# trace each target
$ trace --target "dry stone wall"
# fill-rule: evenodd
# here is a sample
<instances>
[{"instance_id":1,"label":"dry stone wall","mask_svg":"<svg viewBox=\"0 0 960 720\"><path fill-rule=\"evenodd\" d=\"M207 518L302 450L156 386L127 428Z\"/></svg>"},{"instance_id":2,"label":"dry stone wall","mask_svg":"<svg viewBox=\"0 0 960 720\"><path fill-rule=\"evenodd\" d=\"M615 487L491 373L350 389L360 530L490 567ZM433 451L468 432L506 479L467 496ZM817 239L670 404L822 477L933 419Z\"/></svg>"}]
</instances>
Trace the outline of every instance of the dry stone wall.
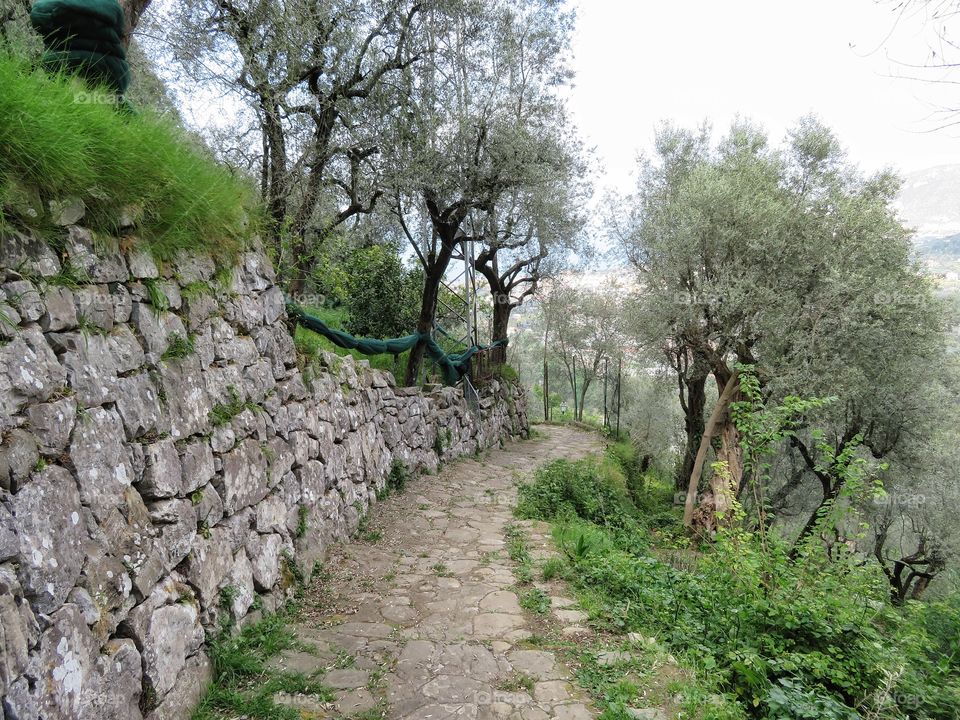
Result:
<instances>
[{"instance_id":1,"label":"dry stone wall","mask_svg":"<svg viewBox=\"0 0 960 720\"><path fill-rule=\"evenodd\" d=\"M507 441L527 433L524 396L515 386L495 382L481 391L479 412L470 411L459 388L438 388L429 392L396 387L391 375L331 354L298 359L271 264L261 252L246 253L233 270L219 270L208 257L182 257L161 267L146 254L70 225L55 248L31 235L0 230L0 697L0 720L185 718L211 672L204 644L228 616L239 622L275 608L290 594L296 578L309 573L330 543L347 540L384 485L395 460L413 471L435 471L441 462Z\"/></svg>"}]
</instances>

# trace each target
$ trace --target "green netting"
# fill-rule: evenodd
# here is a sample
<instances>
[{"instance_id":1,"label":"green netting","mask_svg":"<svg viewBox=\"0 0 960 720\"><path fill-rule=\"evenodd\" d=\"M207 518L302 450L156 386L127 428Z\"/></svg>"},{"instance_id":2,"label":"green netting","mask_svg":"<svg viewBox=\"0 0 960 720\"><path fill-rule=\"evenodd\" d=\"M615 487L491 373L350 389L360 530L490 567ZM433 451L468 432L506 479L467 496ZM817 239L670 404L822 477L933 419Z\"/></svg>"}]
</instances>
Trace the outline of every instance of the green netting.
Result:
<instances>
[{"instance_id":1,"label":"green netting","mask_svg":"<svg viewBox=\"0 0 960 720\"><path fill-rule=\"evenodd\" d=\"M47 51L44 56L44 64L52 70L66 69L76 73L96 85L106 85L119 94L124 93L129 85L130 73L122 40L125 28L124 13L117 0L38 0L33 4L30 14L32 25L43 38Z\"/></svg>"},{"instance_id":2,"label":"green netting","mask_svg":"<svg viewBox=\"0 0 960 720\"><path fill-rule=\"evenodd\" d=\"M486 346L473 345L460 353L446 353L429 333L416 333L398 338L383 340L355 337L345 332L331 328L320 319L310 315L296 304L288 303L287 308L288 315L305 327L322 335L338 346L346 349L355 350L366 355L391 354L396 355L411 349L422 339L426 342L425 352L440 368L445 380L448 384L455 384L468 372L470 359L479 352L506 345L508 339L500 339Z\"/></svg>"}]
</instances>

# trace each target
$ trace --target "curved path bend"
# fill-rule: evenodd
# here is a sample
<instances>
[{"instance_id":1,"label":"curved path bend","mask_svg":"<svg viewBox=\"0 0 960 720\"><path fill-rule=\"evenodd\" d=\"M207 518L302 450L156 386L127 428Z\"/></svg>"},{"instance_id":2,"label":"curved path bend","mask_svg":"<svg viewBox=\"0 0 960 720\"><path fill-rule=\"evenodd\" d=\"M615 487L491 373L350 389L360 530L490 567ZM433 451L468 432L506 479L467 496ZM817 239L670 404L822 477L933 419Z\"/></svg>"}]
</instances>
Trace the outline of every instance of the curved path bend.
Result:
<instances>
[{"instance_id":1,"label":"curved path bend","mask_svg":"<svg viewBox=\"0 0 960 720\"><path fill-rule=\"evenodd\" d=\"M300 708L304 717L385 718L400 720L444 720L452 718L475 720L589 720L596 715L553 653L537 649L528 639L533 635L533 619L520 608L505 532L513 519L517 483L543 462L560 457L575 458L601 449L598 437L567 427L540 426L536 438L449 465L436 476L423 476L409 482L405 491L377 504L357 543L333 549L321 581L311 585L295 629L303 643L316 647L312 652L288 652L276 660L278 667L305 672L324 671L323 683L336 690L337 703L314 706L308 697L282 697L280 701Z\"/></svg>"}]
</instances>

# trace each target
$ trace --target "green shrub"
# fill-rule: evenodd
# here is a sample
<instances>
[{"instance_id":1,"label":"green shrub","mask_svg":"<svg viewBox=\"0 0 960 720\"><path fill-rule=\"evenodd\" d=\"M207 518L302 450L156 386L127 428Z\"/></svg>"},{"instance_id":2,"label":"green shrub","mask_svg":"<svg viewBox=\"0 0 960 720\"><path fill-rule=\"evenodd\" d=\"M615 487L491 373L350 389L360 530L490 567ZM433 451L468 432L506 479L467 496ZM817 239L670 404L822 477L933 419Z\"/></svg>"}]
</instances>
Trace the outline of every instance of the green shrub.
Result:
<instances>
[{"instance_id":1,"label":"green shrub","mask_svg":"<svg viewBox=\"0 0 960 720\"><path fill-rule=\"evenodd\" d=\"M533 482L520 485L517 512L519 517L547 520L576 517L602 525L622 526L632 519L633 511L626 493L625 480L622 473L614 463L590 458L573 462L562 459L549 463L536 471Z\"/></svg>"},{"instance_id":2,"label":"green shrub","mask_svg":"<svg viewBox=\"0 0 960 720\"><path fill-rule=\"evenodd\" d=\"M391 469L386 482L386 487L390 492L401 493L405 490L406 484L409 478L409 472L406 466L400 460L394 460L391 465Z\"/></svg>"},{"instance_id":3,"label":"green shrub","mask_svg":"<svg viewBox=\"0 0 960 720\"><path fill-rule=\"evenodd\" d=\"M630 440L619 440L608 447L608 455L619 465L625 477L627 491L633 503L639 506L643 501L645 486L645 479L638 450Z\"/></svg>"},{"instance_id":4,"label":"green shrub","mask_svg":"<svg viewBox=\"0 0 960 720\"><path fill-rule=\"evenodd\" d=\"M238 250L247 234L248 211L254 206L251 186L214 161L208 151L168 120L145 110L135 114L118 112L113 105L91 101L102 93L68 76L52 76L0 51L0 184L8 188L13 183L38 190L43 200L79 197L88 207L85 223L97 230L112 234L117 232L122 207L136 206L142 211L137 234L157 257L169 257L181 249L205 250L223 258L231 258ZM12 220L30 223L28 216Z\"/></svg>"},{"instance_id":5,"label":"green shrub","mask_svg":"<svg viewBox=\"0 0 960 720\"><path fill-rule=\"evenodd\" d=\"M344 328L355 336L386 339L408 335L415 331L420 308L420 292L423 284L421 271L405 269L396 248L379 245L356 250L346 258L346 270L348 277L345 304L349 312Z\"/></svg>"},{"instance_id":6,"label":"green shrub","mask_svg":"<svg viewBox=\"0 0 960 720\"><path fill-rule=\"evenodd\" d=\"M623 477L601 460L573 463L558 461L541 467L531 484L520 488L520 511L523 516L554 520L555 543L567 559L566 572L597 626L615 633L637 632L658 639L691 673L691 692L698 697L724 696L737 700L745 717L779 720L807 718L954 718L960 699L960 603L911 604L901 609L888 604L888 584L878 567L850 554L827 559L820 548L792 559L789 545L781 538L734 529L720 532L714 542L696 552L685 550L680 568L648 552L652 537L661 538L646 518L637 516L624 497ZM604 700L617 718L611 695Z\"/></svg>"},{"instance_id":7,"label":"green shrub","mask_svg":"<svg viewBox=\"0 0 960 720\"><path fill-rule=\"evenodd\" d=\"M519 375L516 369L511 365L507 363L502 363L497 369L497 373L502 380L509 382L517 382L519 378Z\"/></svg>"}]
</instances>

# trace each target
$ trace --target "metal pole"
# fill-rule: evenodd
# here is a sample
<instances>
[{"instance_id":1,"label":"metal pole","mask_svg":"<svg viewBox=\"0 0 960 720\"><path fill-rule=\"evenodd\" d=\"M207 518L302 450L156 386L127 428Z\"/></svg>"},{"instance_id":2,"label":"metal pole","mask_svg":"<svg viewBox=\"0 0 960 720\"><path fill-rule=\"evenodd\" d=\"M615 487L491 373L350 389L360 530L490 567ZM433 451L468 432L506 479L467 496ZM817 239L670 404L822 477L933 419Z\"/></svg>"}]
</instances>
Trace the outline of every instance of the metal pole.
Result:
<instances>
[{"instance_id":1,"label":"metal pole","mask_svg":"<svg viewBox=\"0 0 960 720\"><path fill-rule=\"evenodd\" d=\"M466 333L467 341L465 344L469 346L474 340L474 316L473 312L474 304L474 295L471 280L471 276L472 264L471 260L472 252L472 241L464 239L462 243L462 251L464 262L464 281L466 306Z\"/></svg>"},{"instance_id":2,"label":"metal pole","mask_svg":"<svg viewBox=\"0 0 960 720\"><path fill-rule=\"evenodd\" d=\"M616 438L620 440L620 425L621 403L621 392L622 370L622 355L619 359L618 368L617 393L617 415Z\"/></svg>"},{"instance_id":3,"label":"metal pole","mask_svg":"<svg viewBox=\"0 0 960 720\"><path fill-rule=\"evenodd\" d=\"M603 424L604 428L609 428L608 402L608 358L604 358L604 409Z\"/></svg>"},{"instance_id":4,"label":"metal pole","mask_svg":"<svg viewBox=\"0 0 960 720\"><path fill-rule=\"evenodd\" d=\"M548 363L545 356L544 360L543 371L544 383L543 381L544 393L544 405L545 421L550 423L551 417L550 396Z\"/></svg>"}]
</instances>

